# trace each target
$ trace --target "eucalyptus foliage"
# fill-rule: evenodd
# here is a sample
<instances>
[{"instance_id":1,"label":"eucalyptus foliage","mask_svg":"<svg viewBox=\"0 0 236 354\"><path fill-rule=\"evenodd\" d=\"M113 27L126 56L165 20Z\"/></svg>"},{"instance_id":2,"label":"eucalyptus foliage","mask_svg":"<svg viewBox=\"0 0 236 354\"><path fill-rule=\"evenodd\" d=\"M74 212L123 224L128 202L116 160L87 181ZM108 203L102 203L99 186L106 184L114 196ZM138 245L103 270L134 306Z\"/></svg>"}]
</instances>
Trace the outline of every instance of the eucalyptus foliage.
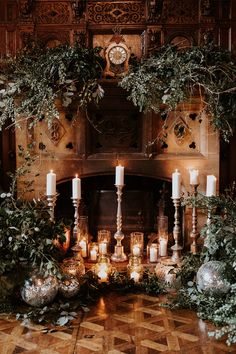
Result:
<instances>
[{"instance_id":1,"label":"eucalyptus foliage","mask_svg":"<svg viewBox=\"0 0 236 354\"><path fill-rule=\"evenodd\" d=\"M213 331L209 332L209 335L219 338L226 336L226 342L228 345L236 343L236 247L236 209L235 184L225 194L219 197L205 197L201 196L197 201L190 197L187 202L188 205L193 205L200 207L212 212L212 216L211 223L201 230L201 235L204 239L204 246L200 256L193 255L185 257L179 273L182 285L178 291L177 298L172 302L171 307L182 307L195 309L199 317L208 320L221 327ZM227 280L230 284L230 289L227 294L213 293L210 294L199 289L196 283L196 274L201 264L214 260L221 261L225 266L226 271L224 275Z\"/></svg>"},{"instance_id":2,"label":"eucalyptus foliage","mask_svg":"<svg viewBox=\"0 0 236 354\"><path fill-rule=\"evenodd\" d=\"M23 161L22 165L17 169L15 174L11 176L12 180L9 192L0 194L0 298L4 298L14 291L14 287L20 282L20 274L36 268L41 271L46 275L49 274L60 275L59 264L58 262L61 256L58 249L54 246L54 240L60 238L62 243L65 239L64 232L64 224L60 221L55 223L50 220L47 204L45 200L36 199L28 201L16 195L16 186L20 177L25 176L25 187L28 191L32 185L31 181L27 181L27 174L34 158L30 156L29 151L24 151L22 147L19 147L20 154Z\"/></svg>"},{"instance_id":3,"label":"eucalyptus foliage","mask_svg":"<svg viewBox=\"0 0 236 354\"><path fill-rule=\"evenodd\" d=\"M22 119L31 119L30 121L33 125L44 118L50 123L52 119L59 116L57 105L57 99L61 100L63 106L67 107L75 102L78 110L86 107L89 102L98 100L103 96L103 91L97 80L100 78L102 69L102 58L99 56L100 48L90 49L80 47L76 45L72 47L65 45L47 49L43 49L36 45L29 49L25 49L18 54L16 58L9 58L0 71L0 129L9 118L14 123L20 123Z\"/></svg>"},{"instance_id":4,"label":"eucalyptus foliage","mask_svg":"<svg viewBox=\"0 0 236 354\"><path fill-rule=\"evenodd\" d=\"M179 103L186 101L190 102L195 95L199 95L202 99L204 111L211 116L211 121L215 128L219 130L226 142L232 134L233 121L236 119L236 69L235 64L232 60L230 53L210 44L202 47L194 47L178 50L177 47L168 45L162 47L158 50L151 57L142 59L140 63L134 66L127 75L122 80L120 85L129 92L129 98L140 110L161 112L164 120L168 117L168 112L175 109ZM167 121L163 128L167 127Z\"/></svg>"}]
</instances>

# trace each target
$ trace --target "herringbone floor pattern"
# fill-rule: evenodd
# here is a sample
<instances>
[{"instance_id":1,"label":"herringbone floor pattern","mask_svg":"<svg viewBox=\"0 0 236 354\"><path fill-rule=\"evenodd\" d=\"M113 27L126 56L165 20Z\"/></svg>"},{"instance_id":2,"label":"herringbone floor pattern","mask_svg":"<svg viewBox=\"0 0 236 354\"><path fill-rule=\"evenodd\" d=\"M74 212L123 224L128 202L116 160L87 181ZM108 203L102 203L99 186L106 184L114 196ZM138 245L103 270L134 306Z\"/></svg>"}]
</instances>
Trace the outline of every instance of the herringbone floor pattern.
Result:
<instances>
[{"instance_id":1,"label":"herringbone floor pattern","mask_svg":"<svg viewBox=\"0 0 236 354\"><path fill-rule=\"evenodd\" d=\"M37 354L89 354L93 353L102 354L156 354L160 353L167 354L223 354L227 353L236 354L236 346L227 347L224 343L209 339L207 332L210 326L198 319L194 312L186 310L171 311L159 306L160 298L143 295L123 295L111 294L101 298L99 302L85 315L72 324L69 328L62 329L57 328L47 331L44 326L32 325L27 327L22 326L20 322L2 315L0 321L0 354L16 354L20 353Z\"/></svg>"}]
</instances>

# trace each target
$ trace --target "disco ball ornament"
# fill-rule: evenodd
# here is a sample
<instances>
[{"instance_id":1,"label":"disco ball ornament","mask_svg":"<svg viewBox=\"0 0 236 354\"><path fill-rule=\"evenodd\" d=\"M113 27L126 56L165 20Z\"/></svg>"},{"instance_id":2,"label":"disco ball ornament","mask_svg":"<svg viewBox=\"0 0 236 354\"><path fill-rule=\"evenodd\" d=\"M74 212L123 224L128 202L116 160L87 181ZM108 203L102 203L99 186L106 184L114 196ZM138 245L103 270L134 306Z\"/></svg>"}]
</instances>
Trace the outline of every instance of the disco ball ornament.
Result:
<instances>
[{"instance_id":1,"label":"disco ball ornament","mask_svg":"<svg viewBox=\"0 0 236 354\"><path fill-rule=\"evenodd\" d=\"M59 283L59 293L65 298L71 298L75 296L79 293L80 288L80 284L77 278L75 277L66 276L62 278Z\"/></svg>"},{"instance_id":2,"label":"disco ball ornament","mask_svg":"<svg viewBox=\"0 0 236 354\"><path fill-rule=\"evenodd\" d=\"M219 261L210 261L205 263L199 268L199 269L197 273L196 279L198 290L202 291L206 293L218 295L227 293L230 289L230 285L226 279L225 278L226 263Z\"/></svg>"},{"instance_id":3,"label":"disco ball ornament","mask_svg":"<svg viewBox=\"0 0 236 354\"><path fill-rule=\"evenodd\" d=\"M24 301L29 305L36 307L40 307L48 304L52 302L57 294L58 290L58 282L56 277L52 276L46 276L46 277L38 273L34 273L29 276L29 278L25 280L24 284L21 289L21 296Z\"/></svg>"}]
</instances>

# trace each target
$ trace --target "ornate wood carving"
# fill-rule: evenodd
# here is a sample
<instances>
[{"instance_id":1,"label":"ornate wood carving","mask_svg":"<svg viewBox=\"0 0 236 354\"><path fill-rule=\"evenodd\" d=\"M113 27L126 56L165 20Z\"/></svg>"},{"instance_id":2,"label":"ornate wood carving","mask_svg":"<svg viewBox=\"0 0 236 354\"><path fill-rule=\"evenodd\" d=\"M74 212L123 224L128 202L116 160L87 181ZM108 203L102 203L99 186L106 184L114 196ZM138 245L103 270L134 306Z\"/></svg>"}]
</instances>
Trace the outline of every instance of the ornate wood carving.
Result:
<instances>
[{"instance_id":1,"label":"ornate wood carving","mask_svg":"<svg viewBox=\"0 0 236 354\"><path fill-rule=\"evenodd\" d=\"M63 24L68 23L68 22L70 18L69 3L67 2L39 2L38 7L37 5L35 16L38 24Z\"/></svg>"},{"instance_id":2,"label":"ornate wood carving","mask_svg":"<svg viewBox=\"0 0 236 354\"><path fill-rule=\"evenodd\" d=\"M198 23L198 1L194 0L178 0L172 1L168 0L164 2L163 11L163 17L165 22L171 24L179 24L177 25L186 24L191 24Z\"/></svg>"},{"instance_id":3,"label":"ornate wood carving","mask_svg":"<svg viewBox=\"0 0 236 354\"><path fill-rule=\"evenodd\" d=\"M50 130L48 128L47 133L47 134L49 138L55 146L56 145L60 142L60 141L64 135L66 131L65 130L64 126L62 124L58 119L54 119L51 125Z\"/></svg>"},{"instance_id":4,"label":"ornate wood carving","mask_svg":"<svg viewBox=\"0 0 236 354\"><path fill-rule=\"evenodd\" d=\"M160 21L160 19L162 15L163 8L163 4L164 0L148 0L147 3L148 10L148 14L147 21L152 23L156 23L156 22Z\"/></svg>"},{"instance_id":5,"label":"ornate wood carving","mask_svg":"<svg viewBox=\"0 0 236 354\"><path fill-rule=\"evenodd\" d=\"M144 15L145 13L145 1L127 1L125 2L94 2L89 3L87 9L88 21L95 24L139 24L145 21Z\"/></svg>"},{"instance_id":6,"label":"ornate wood carving","mask_svg":"<svg viewBox=\"0 0 236 354\"><path fill-rule=\"evenodd\" d=\"M20 19L26 21L31 21L32 19L32 13L35 7L35 0L21 0L19 7Z\"/></svg>"}]
</instances>

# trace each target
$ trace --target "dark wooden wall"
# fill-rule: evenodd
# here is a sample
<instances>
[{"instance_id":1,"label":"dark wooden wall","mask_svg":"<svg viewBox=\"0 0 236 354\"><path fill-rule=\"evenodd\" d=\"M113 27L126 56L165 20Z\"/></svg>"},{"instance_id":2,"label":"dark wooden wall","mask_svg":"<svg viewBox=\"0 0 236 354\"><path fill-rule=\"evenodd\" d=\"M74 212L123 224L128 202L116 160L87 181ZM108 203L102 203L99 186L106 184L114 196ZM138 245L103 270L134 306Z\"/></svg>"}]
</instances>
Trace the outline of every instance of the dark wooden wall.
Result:
<instances>
[{"instance_id":1,"label":"dark wooden wall","mask_svg":"<svg viewBox=\"0 0 236 354\"><path fill-rule=\"evenodd\" d=\"M182 41L187 45L200 45L206 41L212 40L223 47L231 50L236 54L236 0L136 0L121 1L70 0L0 0L0 59L8 55L15 55L24 45L29 38L37 38L47 46L50 46L65 42L72 44L76 41L82 45L93 45L94 40L108 34L112 35L114 29L117 25L122 28L122 32L132 39L138 35L141 39L141 46L140 51L141 55L148 55L157 47L165 43L176 43ZM13 129L0 132L1 185L5 190L8 185L7 171L14 170L14 155L15 147ZM229 145L222 144L221 151L221 189L232 180L236 178L236 169L235 156L236 138L234 137Z\"/></svg>"}]
</instances>

